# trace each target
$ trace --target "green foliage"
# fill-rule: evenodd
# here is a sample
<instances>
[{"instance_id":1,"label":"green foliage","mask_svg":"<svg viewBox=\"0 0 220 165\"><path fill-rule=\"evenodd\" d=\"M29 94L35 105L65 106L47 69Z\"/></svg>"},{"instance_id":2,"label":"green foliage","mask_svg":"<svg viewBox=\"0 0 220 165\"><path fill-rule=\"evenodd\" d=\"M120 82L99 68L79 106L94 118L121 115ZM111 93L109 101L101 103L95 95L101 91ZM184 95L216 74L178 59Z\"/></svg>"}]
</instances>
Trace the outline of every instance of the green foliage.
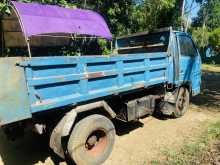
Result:
<instances>
[{"instance_id":1,"label":"green foliage","mask_svg":"<svg viewBox=\"0 0 220 165\"><path fill-rule=\"evenodd\" d=\"M104 55L108 55L112 53L111 48L110 50L109 46L110 48L109 43L110 45L109 41L108 41L104 39L99 39L98 42L99 45L101 50L102 50L102 54Z\"/></svg>"},{"instance_id":2,"label":"green foliage","mask_svg":"<svg viewBox=\"0 0 220 165\"><path fill-rule=\"evenodd\" d=\"M204 55L205 47L210 46L214 49L215 56L220 54L220 6L220 0L197 0L200 4L201 2L201 7L198 13L198 15L193 21L192 27L196 27L193 31L193 35L194 39L202 51L202 55L203 53ZM218 63L220 57L216 56L209 59L204 59L206 62L211 60L213 64L214 63Z\"/></svg>"},{"instance_id":3,"label":"green foliage","mask_svg":"<svg viewBox=\"0 0 220 165\"><path fill-rule=\"evenodd\" d=\"M178 5L178 0L156 0L158 1L152 0L123 0L119 1L115 0L87 0L86 8L94 10L102 14L110 27L111 31L115 36L133 33L134 32L154 29L159 27L170 26L176 22L180 22L175 20L179 18L176 17L179 9L174 6ZM18 0L21 2L37 2L45 4L54 4L59 5L65 7L76 7L76 6L80 8L84 7L84 0L75 1L73 2L69 0ZM7 7L7 2L5 0L0 3L0 11L4 13L9 11Z\"/></svg>"},{"instance_id":4,"label":"green foliage","mask_svg":"<svg viewBox=\"0 0 220 165\"><path fill-rule=\"evenodd\" d=\"M70 8L75 8L76 6L75 4L71 3L66 0L17 0L20 2L24 2L28 3L32 2L36 2L44 4L55 4L63 7ZM10 10L8 6L9 5L9 1L7 0L3 0L3 2L0 2L0 14L10 14Z\"/></svg>"},{"instance_id":5,"label":"green foliage","mask_svg":"<svg viewBox=\"0 0 220 165\"><path fill-rule=\"evenodd\" d=\"M6 0L3 0L3 2L0 2L0 15L4 14L2 13L10 14L10 11Z\"/></svg>"},{"instance_id":6,"label":"green foliage","mask_svg":"<svg viewBox=\"0 0 220 165\"><path fill-rule=\"evenodd\" d=\"M162 27L166 27L174 25L178 26L180 25L179 12L179 1L177 0L127 0L87 0L86 5L84 4L85 0L72 1L70 0L17 0L23 2L37 2L45 4L53 4L65 7L69 7L74 8L72 7L85 8L90 9L96 11L102 15L106 21L113 35L116 36L130 34L135 32L152 30L153 29ZM7 0L4 0L0 5L0 12L4 13L8 12L7 4ZM102 46L101 47L103 53L106 54L112 53L109 49L109 45L101 42Z\"/></svg>"},{"instance_id":7,"label":"green foliage","mask_svg":"<svg viewBox=\"0 0 220 165\"><path fill-rule=\"evenodd\" d=\"M18 0L21 2L27 2L28 3L32 2L36 2L44 4L48 4L57 5L68 8L75 8L76 7L75 4L71 3L66 0Z\"/></svg>"},{"instance_id":8,"label":"green foliage","mask_svg":"<svg viewBox=\"0 0 220 165\"><path fill-rule=\"evenodd\" d=\"M220 53L220 27L218 28L217 28L210 33L210 43L213 47L216 52Z\"/></svg>"},{"instance_id":9,"label":"green foliage","mask_svg":"<svg viewBox=\"0 0 220 165\"><path fill-rule=\"evenodd\" d=\"M172 22L171 16L173 19L173 10L176 4L176 0L157 0L159 1L151 0L123 0L119 1L113 0L94 0L87 2L87 8L94 10L102 14L106 20L112 32L115 36L128 34L133 33L139 31L144 31L153 29L158 27L165 26L171 26ZM82 4L78 3L78 7L82 7Z\"/></svg>"},{"instance_id":10,"label":"green foliage","mask_svg":"<svg viewBox=\"0 0 220 165\"><path fill-rule=\"evenodd\" d=\"M151 0L146 0L141 3L138 4L133 7L133 11L131 16L132 26L133 24L131 31L134 32L138 31L151 30L159 27L166 26L170 26L172 21L167 19L168 18L172 17L172 13L168 12L170 11L174 8L175 4L175 1L173 0L157 0L159 1Z\"/></svg>"},{"instance_id":11,"label":"green foliage","mask_svg":"<svg viewBox=\"0 0 220 165\"><path fill-rule=\"evenodd\" d=\"M220 27L220 0L204 0L204 3L203 1L200 11L199 9L198 17L195 18L193 22L193 26L197 26L203 27L201 26L206 25L210 31L216 28Z\"/></svg>"},{"instance_id":12,"label":"green foliage","mask_svg":"<svg viewBox=\"0 0 220 165\"><path fill-rule=\"evenodd\" d=\"M132 0L121 0L123 1L107 0L102 1L100 0L96 0L98 1L93 1L87 4L89 5L91 9L96 11L103 15L107 22L110 28L111 32L115 35L119 35L126 34L130 33L132 24L131 19L132 12L132 8L134 4Z\"/></svg>"},{"instance_id":13,"label":"green foliage","mask_svg":"<svg viewBox=\"0 0 220 165\"><path fill-rule=\"evenodd\" d=\"M194 29L192 33L193 38L197 45L199 47L203 49L207 46L209 45L209 33L207 28L205 27L199 27L195 29Z\"/></svg>"}]
</instances>

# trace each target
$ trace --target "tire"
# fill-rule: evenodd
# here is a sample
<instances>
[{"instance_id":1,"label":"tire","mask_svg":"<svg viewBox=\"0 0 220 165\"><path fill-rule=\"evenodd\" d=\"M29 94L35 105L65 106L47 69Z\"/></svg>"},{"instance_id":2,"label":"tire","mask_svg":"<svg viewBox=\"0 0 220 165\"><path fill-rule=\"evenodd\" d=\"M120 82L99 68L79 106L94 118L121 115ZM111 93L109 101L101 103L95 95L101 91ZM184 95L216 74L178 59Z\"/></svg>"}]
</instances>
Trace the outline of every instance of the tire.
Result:
<instances>
[{"instance_id":1,"label":"tire","mask_svg":"<svg viewBox=\"0 0 220 165\"><path fill-rule=\"evenodd\" d=\"M187 88L181 87L178 92L177 99L175 104L173 108L173 117L175 118L179 118L185 115L189 108L190 97L189 90Z\"/></svg>"},{"instance_id":2,"label":"tire","mask_svg":"<svg viewBox=\"0 0 220 165\"><path fill-rule=\"evenodd\" d=\"M115 139L115 129L113 124L109 119L104 116L100 115L92 115L90 116L85 118L79 121L74 127L69 139L68 144L68 152L71 159L78 165L99 165L101 164L108 158L112 151Z\"/></svg>"}]
</instances>

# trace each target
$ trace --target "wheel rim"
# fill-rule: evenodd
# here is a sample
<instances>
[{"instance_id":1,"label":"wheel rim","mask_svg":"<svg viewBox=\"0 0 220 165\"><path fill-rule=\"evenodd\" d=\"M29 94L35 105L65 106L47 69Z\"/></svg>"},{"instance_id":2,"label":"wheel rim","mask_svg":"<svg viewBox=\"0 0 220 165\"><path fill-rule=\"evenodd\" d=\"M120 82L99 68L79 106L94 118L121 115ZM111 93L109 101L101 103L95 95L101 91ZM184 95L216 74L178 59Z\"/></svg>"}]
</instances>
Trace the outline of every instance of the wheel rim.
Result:
<instances>
[{"instance_id":1,"label":"wheel rim","mask_svg":"<svg viewBox=\"0 0 220 165\"><path fill-rule=\"evenodd\" d=\"M96 157L102 154L105 150L107 146L107 135L105 131L101 130L97 130L93 132L88 136L88 137L86 141L85 146L87 153L92 156Z\"/></svg>"}]
</instances>

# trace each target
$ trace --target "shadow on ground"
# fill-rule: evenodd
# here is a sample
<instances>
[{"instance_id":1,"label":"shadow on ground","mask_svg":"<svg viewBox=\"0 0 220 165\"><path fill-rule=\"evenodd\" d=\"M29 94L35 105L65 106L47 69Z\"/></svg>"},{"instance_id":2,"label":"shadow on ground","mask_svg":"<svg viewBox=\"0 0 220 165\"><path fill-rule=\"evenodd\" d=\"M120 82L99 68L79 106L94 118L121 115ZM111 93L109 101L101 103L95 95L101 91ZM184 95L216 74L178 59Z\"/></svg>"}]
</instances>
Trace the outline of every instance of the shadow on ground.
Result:
<instances>
[{"instance_id":1,"label":"shadow on ground","mask_svg":"<svg viewBox=\"0 0 220 165\"><path fill-rule=\"evenodd\" d=\"M57 156L55 156L48 146L48 140L35 134L30 133L26 134L23 138L18 139L15 141L9 141L3 133L1 130L0 135L1 139L0 144L0 154L2 161L2 163L0 160L0 165L4 162L4 165L19 165L17 164L26 165L32 165L37 163L40 161L45 162L46 159L50 156L54 163L58 164L60 161Z\"/></svg>"},{"instance_id":2,"label":"shadow on ground","mask_svg":"<svg viewBox=\"0 0 220 165\"><path fill-rule=\"evenodd\" d=\"M126 122L121 121L117 120L115 120L114 123L116 129L116 133L118 136L122 136L129 133L134 130L140 128L144 126L144 124L139 121L126 123Z\"/></svg>"},{"instance_id":3,"label":"shadow on ground","mask_svg":"<svg viewBox=\"0 0 220 165\"><path fill-rule=\"evenodd\" d=\"M197 96L192 99L192 103L199 106L204 106L208 108L209 109L215 109L216 111L220 111L220 73L210 72L204 72L202 78L202 89L201 94Z\"/></svg>"},{"instance_id":4,"label":"shadow on ground","mask_svg":"<svg viewBox=\"0 0 220 165\"><path fill-rule=\"evenodd\" d=\"M60 165L58 164L65 161L60 159L59 159L48 146L49 143L47 138L44 138L40 136L33 133L29 133L13 142L14 141L9 141L3 133L4 132L0 131L0 135L1 139L0 144L0 155L2 160L0 161L0 165L4 164L5 165L15 165L19 164L24 165L33 165L39 163L39 165L42 165L38 162L44 163L50 158L48 165ZM125 123L121 121L114 121L115 124L117 129L116 128L116 133L120 136L127 134L133 130L137 129L138 128L143 127L144 124L140 122L126 123Z\"/></svg>"}]
</instances>

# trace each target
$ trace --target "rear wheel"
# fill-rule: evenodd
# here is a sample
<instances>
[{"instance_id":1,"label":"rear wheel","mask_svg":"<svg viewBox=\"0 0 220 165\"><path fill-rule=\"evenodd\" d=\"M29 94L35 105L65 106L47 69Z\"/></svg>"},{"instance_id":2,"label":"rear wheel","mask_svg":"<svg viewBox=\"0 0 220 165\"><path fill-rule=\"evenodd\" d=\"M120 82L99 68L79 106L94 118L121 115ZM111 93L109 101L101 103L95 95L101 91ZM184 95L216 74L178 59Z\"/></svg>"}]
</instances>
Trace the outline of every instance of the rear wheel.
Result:
<instances>
[{"instance_id":1,"label":"rear wheel","mask_svg":"<svg viewBox=\"0 0 220 165\"><path fill-rule=\"evenodd\" d=\"M98 165L103 163L109 156L113 148L115 137L115 129L113 124L109 119L104 116L100 115L92 115L90 116L85 118L78 122L74 128L70 136L68 144L68 151L71 158L77 165Z\"/></svg>"}]
</instances>

